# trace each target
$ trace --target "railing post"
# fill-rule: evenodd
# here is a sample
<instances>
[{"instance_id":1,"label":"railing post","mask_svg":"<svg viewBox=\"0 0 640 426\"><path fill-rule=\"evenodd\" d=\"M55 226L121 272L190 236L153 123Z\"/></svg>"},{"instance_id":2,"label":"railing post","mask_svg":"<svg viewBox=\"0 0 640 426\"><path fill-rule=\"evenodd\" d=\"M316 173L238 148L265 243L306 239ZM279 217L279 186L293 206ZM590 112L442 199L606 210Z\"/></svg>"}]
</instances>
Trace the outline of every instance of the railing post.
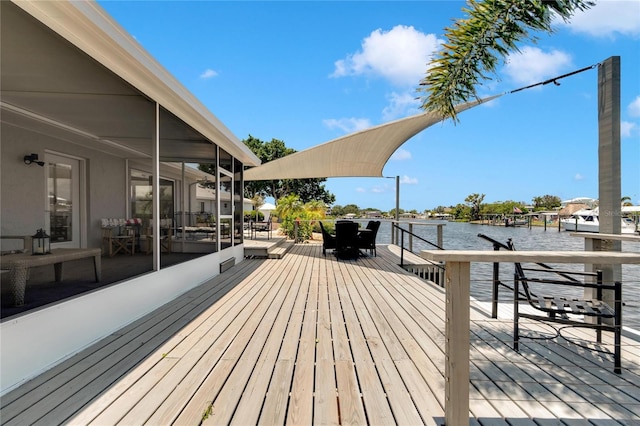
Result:
<instances>
[{"instance_id":1,"label":"railing post","mask_svg":"<svg viewBox=\"0 0 640 426\"><path fill-rule=\"evenodd\" d=\"M499 287L499 263L494 261L493 266L493 276L492 299L492 312L491 314L492 318L498 318L498 309ZM500 249L499 245L494 244L494 251L499 251Z\"/></svg>"},{"instance_id":2,"label":"railing post","mask_svg":"<svg viewBox=\"0 0 640 426\"><path fill-rule=\"evenodd\" d=\"M413 224L411 223L409 223L409 251L413 252Z\"/></svg>"},{"instance_id":3,"label":"railing post","mask_svg":"<svg viewBox=\"0 0 640 426\"><path fill-rule=\"evenodd\" d=\"M438 224L437 227L437 244L439 247L443 247L443 226L442 224Z\"/></svg>"},{"instance_id":4,"label":"railing post","mask_svg":"<svg viewBox=\"0 0 640 426\"><path fill-rule=\"evenodd\" d=\"M403 266L404 264L403 260L404 256L403 257L404 249L404 232L401 232L401 238L400 236L401 241L400 245L401 251L401 261L400 266Z\"/></svg>"},{"instance_id":5,"label":"railing post","mask_svg":"<svg viewBox=\"0 0 640 426\"><path fill-rule=\"evenodd\" d=\"M395 228L395 224L393 220L391 222L391 244L395 245L396 243L395 232L396 232Z\"/></svg>"},{"instance_id":6,"label":"railing post","mask_svg":"<svg viewBox=\"0 0 640 426\"><path fill-rule=\"evenodd\" d=\"M470 262L453 262L449 261L446 265L446 311L445 336L446 344L445 355L446 359L445 372L445 422L447 426L469 425L469 376L470 322Z\"/></svg>"}]
</instances>

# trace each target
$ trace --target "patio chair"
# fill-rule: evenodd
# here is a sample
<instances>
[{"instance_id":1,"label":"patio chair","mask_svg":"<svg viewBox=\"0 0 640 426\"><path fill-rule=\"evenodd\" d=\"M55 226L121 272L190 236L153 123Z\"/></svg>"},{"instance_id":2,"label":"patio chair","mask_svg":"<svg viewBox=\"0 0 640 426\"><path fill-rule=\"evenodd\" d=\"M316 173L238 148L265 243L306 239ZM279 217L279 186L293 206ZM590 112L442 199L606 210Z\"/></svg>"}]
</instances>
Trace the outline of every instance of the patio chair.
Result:
<instances>
[{"instance_id":1,"label":"patio chair","mask_svg":"<svg viewBox=\"0 0 640 426\"><path fill-rule=\"evenodd\" d=\"M270 239L272 234L272 223L271 216L268 216L264 221L258 222L252 222L251 227L253 236L254 235L255 236L257 232L267 232L267 239Z\"/></svg>"},{"instance_id":2,"label":"patio chair","mask_svg":"<svg viewBox=\"0 0 640 426\"><path fill-rule=\"evenodd\" d=\"M525 318L543 322L559 324L564 326L556 329L553 338L560 336L563 328L570 327L590 328L596 330L596 343L602 343L601 332L606 331L614 333L614 373L621 374L622 289L620 281L613 284L602 284L602 271L596 273L559 271L545 268L524 268L516 262L514 278L514 350L518 351L520 338L519 319ZM562 287L569 287L580 287L580 293L584 295L584 289L594 289L595 295L594 299L561 297ZM550 284L554 286L554 295L535 294L530 287L532 283L539 284ZM614 309L602 300L603 290L614 290ZM578 281L570 275L596 275L596 283ZM542 314L520 312L519 301L526 301L530 307ZM607 351L577 343L574 339L568 339L577 345L592 350L608 353ZM562 280L555 277L545 278L549 273L556 273ZM536 277L525 275L525 271L531 274L536 273ZM523 293L519 292L522 284ZM594 320L588 321L588 317Z\"/></svg>"},{"instance_id":3,"label":"patio chair","mask_svg":"<svg viewBox=\"0 0 640 426\"><path fill-rule=\"evenodd\" d=\"M334 250L336 247L336 237L328 232L321 221L319 221L319 224L321 229L323 241L323 255L327 256L326 255L326 250L329 249Z\"/></svg>"},{"instance_id":4,"label":"patio chair","mask_svg":"<svg viewBox=\"0 0 640 426\"><path fill-rule=\"evenodd\" d=\"M358 244L358 223L354 222L336 222L336 248L333 250L337 257L341 259L357 259L360 255Z\"/></svg>"},{"instance_id":5,"label":"patio chair","mask_svg":"<svg viewBox=\"0 0 640 426\"><path fill-rule=\"evenodd\" d=\"M103 246L106 244L105 253L112 257L120 252L132 255L135 253L136 239L136 229L132 226L127 226L125 219L102 219L102 228L101 226Z\"/></svg>"},{"instance_id":6,"label":"patio chair","mask_svg":"<svg viewBox=\"0 0 640 426\"><path fill-rule=\"evenodd\" d=\"M160 219L160 231L159 235L160 243L160 250L169 253L173 252L172 251L172 245L174 229L172 226L173 225L173 221L169 219ZM144 234L140 237L147 241L146 249L145 253L150 254L153 250L154 242L153 244L154 235L152 223L150 223L150 226L146 227Z\"/></svg>"},{"instance_id":7,"label":"patio chair","mask_svg":"<svg viewBox=\"0 0 640 426\"><path fill-rule=\"evenodd\" d=\"M358 237L358 245L359 249L369 250L369 253L377 257L376 248L376 239L377 233L381 223L380 221L369 221L365 229L359 232Z\"/></svg>"}]
</instances>

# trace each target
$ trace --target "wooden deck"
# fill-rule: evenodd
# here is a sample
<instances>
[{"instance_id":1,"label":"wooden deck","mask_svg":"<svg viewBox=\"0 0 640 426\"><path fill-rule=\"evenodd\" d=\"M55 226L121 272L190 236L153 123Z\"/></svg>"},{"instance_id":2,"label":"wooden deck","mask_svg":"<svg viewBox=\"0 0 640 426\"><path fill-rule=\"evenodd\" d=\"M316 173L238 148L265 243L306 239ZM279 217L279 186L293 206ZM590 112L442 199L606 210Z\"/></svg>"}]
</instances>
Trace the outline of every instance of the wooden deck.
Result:
<instances>
[{"instance_id":1,"label":"wooden deck","mask_svg":"<svg viewBox=\"0 0 640 426\"><path fill-rule=\"evenodd\" d=\"M282 424L441 424L444 416L444 290L400 269L393 246L378 246L378 256L338 262L332 255L323 256L320 244L298 244L282 259L250 259L103 340L1 398L1 424L93 424L97 425ZM640 348L637 341L623 338L623 374L613 374L611 357L559 340L522 340L520 354L510 350L511 324L508 319L491 319L483 309L471 304L471 350L470 421L484 424L640 425Z\"/></svg>"}]
</instances>

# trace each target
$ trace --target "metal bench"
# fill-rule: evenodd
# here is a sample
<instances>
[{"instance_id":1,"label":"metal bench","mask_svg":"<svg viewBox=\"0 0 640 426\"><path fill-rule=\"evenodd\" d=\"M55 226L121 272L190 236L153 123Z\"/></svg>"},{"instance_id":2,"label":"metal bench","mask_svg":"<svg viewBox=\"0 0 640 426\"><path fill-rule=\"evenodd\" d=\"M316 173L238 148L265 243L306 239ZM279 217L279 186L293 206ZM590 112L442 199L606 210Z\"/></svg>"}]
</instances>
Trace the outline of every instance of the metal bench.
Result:
<instances>
[{"instance_id":1,"label":"metal bench","mask_svg":"<svg viewBox=\"0 0 640 426\"><path fill-rule=\"evenodd\" d=\"M64 262L86 258L93 257L94 261L95 282L101 281L101 248L87 248L83 249L71 248L59 248L51 250L50 254L33 256L29 253L23 253L0 256L0 269L8 270L9 281L14 300L14 304L18 306L24 304L26 285L29 268L54 264L55 281L60 283L63 279L63 271L62 267Z\"/></svg>"},{"instance_id":2,"label":"metal bench","mask_svg":"<svg viewBox=\"0 0 640 426\"><path fill-rule=\"evenodd\" d=\"M589 328L596 330L596 343L602 343L601 332L608 331L614 333L614 372L620 375L621 371L622 292L621 283L606 284L602 283L602 273L559 271L551 269L537 268L523 268L520 263L515 263L514 280L514 350L518 351L520 338L519 325L519 319L524 318L572 327ZM557 292L558 286L567 286L585 289L595 289L594 298L574 298L548 294L537 294L532 291L530 286L534 284L552 284ZM614 307L610 306L602 300L604 290L614 291ZM525 301L540 314L520 312L519 301ZM596 278L596 282L591 283L572 279L572 275L592 276ZM524 272L544 275L550 273L562 275L563 279L542 277L526 276ZM556 337L560 335L560 331L556 329ZM519 292L521 285L523 292ZM588 318L594 319L589 322Z\"/></svg>"}]
</instances>

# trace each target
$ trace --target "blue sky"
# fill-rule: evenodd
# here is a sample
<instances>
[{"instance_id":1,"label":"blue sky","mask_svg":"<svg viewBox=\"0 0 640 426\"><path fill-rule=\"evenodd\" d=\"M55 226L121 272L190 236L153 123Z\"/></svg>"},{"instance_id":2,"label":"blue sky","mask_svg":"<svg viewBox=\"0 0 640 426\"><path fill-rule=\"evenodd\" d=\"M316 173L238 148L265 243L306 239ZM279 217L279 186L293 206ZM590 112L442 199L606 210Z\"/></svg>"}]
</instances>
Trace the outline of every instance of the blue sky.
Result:
<instances>
[{"instance_id":1,"label":"blue sky","mask_svg":"<svg viewBox=\"0 0 640 426\"><path fill-rule=\"evenodd\" d=\"M265 141L277 138L299 151L359 130L421 112L415 93L430 56L443 40L444 28L463 15L464 1L321 1L99 1L102 6L172 74L210 109L241 140L251 135ZM470 193L486 194L485 202L512 200L530 202L533 197L549 194L565 199L598 196L597 68L562 80L560 86L550 85L511 94L460 115L460 124L446 122L432 126L405 143L385 165L384 176L401 176L400 207L406 210L422 210L462 203ZM592 10L577 14L568 25L559 20L552 35L541 34L537 43L527 41L499 67L498 75L478 88L481 96L502 93L604 61L611 56L621 56L622 195L640 205L640 0L624 1L599 0ZM336 195L336 204L378 208L385 211L395 207L395 183L389 178L330 178L325 187Z\"/></svg>"}]
</instances>

